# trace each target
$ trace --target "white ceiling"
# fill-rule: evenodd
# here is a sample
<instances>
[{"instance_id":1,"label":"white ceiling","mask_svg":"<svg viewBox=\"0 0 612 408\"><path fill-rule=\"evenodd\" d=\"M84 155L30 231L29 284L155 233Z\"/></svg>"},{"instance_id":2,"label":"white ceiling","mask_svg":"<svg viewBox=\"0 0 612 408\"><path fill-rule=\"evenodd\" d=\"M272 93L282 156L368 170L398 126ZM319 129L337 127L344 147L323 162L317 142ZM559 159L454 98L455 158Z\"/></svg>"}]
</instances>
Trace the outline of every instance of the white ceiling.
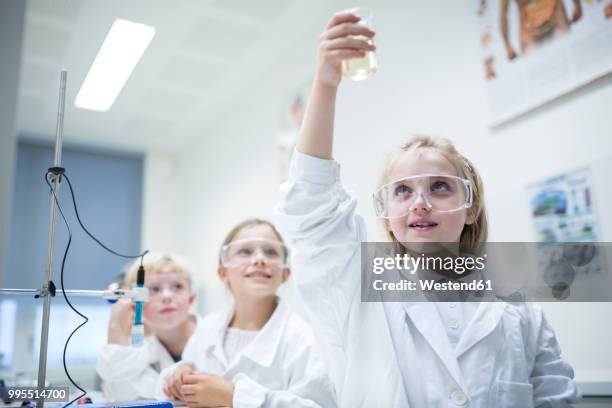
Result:
<instances>
[{"instance_id":1,"label":"white ceiling","mask_svg":"<svg viewBox=\"0 0 612 408\"><path fill-rule=\"evenodd\" d=\"M68 70L64 135L67 140L139 150L154 148L173 149L185 144L190 138L201 133L231 102L290 46L291 27L297 16L301 25L308 25L307 2L286 0L29 0L27 9L19 92L18 132L52 139L55 131L60 69ZM103 113L74 108L74 99L112 23L117 17L153 26L157 29L153 40L110 110Z\"/></svg>"}]
</instances>

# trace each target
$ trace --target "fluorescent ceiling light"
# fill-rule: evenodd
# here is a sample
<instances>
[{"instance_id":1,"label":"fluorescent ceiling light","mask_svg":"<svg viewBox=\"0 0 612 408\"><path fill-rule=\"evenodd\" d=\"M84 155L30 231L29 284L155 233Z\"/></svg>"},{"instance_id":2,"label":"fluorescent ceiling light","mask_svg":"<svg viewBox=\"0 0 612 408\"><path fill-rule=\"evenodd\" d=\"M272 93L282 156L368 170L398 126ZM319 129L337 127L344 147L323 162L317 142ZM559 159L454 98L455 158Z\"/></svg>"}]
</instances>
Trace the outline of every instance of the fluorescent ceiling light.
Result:
<instances>
[{"instance_id":1,"label":"fluorescent ceiling light","mask_svg":"<svg viewBox=\"0 0 612 408\"><path fill-rule=\"evenodd\" d=\"M116 19L113 24L102 45L75 99L75 107L103 112L109 110L155 34L155 29L150 26L121 19Z\"/></svg>"}]
</instances>

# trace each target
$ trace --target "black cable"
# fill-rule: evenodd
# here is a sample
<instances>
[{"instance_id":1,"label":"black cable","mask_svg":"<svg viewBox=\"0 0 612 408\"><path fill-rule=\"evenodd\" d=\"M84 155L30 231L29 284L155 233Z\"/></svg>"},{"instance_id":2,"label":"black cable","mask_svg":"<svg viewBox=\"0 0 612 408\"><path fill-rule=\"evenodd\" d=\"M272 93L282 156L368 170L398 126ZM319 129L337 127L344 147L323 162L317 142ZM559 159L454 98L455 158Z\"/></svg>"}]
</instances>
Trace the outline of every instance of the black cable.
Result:
<instances>
[{"instance_id":1,"label":"black cable","mask_svg":"<svg viewBox=\"0 0 612 408\"><path fill-rule=\"evenodd\" d=\"M117 256L130 259L140 258L140 266L143 267L144 257L149 251L145 249L141 254L135 255L127 255L116 252L105 245L92 234L84 225L80 218L72 185L63 168L59 167L53 167L48 170L45 176L45 180L50 189L61 216L66 226L69 235L68 242L62 260L60 276L62 293L65 300L71 309L77 314L85 320L73 330L66 340L63 352L63 364L64 370L70 382L83 393L62 407L65 408L73 403L87 394L85 390L78 385L72 378L69 373L66 363L66 353L69 342L73 335L83 326L88 322L88 318L76 309L69 300L66 294L64 284L64 274L65 264L72 239L72 233L57 196L55 190L49 181L49 174L54 174L61 182L61 177L64 177L68 183L75 213L78 223L86 234L103 248L109 252Z\"/></svg>"},{"instance_id":2,"label":"black cable","mask_svg":"<svg viewBox=\"0 0 612 408\"><path fill-rule=\"evenodd\" d=\"M78 211L76 201L72 185L67 175L63 172L63 176L66 180L68 184L72 199L75 213L77 220L81 227L86 233L86 234L101 246L109 252L117 256L125 258L132 259L140 257L141 259L141 267L143 264L143 257L150 251L146 250L142 254L134 255L127 255L119 253L109 248L101 242L95 237L89 231L84 225L81 220Z\"/></svg>"},{"instance_id":3,"label":"black cable","mask_svg":"<svg viewBox=\"0 0 612 408\"><path fill-rule=\"evenodd\" d=\"M57 196L53 187L50 183L47 176L48 176L49 172L45 178L45 179L50 189L59 212L63 220L68 231L68 240L62 260L60 274L60 280L63 297L71 309L77 314L85 320L73 330L66 340L63 351L62 360L64 370L70 382L83 393L81 394L63 406L65 408L87 394L85 390L82 388L74 381L69 372L66 363L66 353L69 342L73 335L83 326L88 322L88 318L74 307L66 295L64 283L64 274L65 264L72 240L72 233Z\"/></svg>"}]
</instances>

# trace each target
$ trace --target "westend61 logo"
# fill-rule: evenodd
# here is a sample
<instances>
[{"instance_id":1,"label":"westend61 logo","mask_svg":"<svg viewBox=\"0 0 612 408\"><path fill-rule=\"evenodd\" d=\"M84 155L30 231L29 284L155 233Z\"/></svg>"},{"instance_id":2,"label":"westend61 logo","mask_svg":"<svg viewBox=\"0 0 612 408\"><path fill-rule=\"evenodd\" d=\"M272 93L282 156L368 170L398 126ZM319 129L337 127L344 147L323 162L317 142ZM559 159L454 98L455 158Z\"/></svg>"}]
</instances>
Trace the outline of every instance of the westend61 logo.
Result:
<instances>
[{"instance_id":1,"label":"westend61 logo","mask_svg":"<svg viewBox=\"0 0 612 408\"><path fill-rule=\"evenodd\" d=\"M481 271L485 268L486 254L478 257L462 256L450 257L452 256L427 256L423 253L418 256L414 256L406 254L397 254L391 257L374 257L372 263L372 272L378 275L390 270L406 271L411 274L415 274L419 270L423 269L437 271L453 272L459 275L463 275L467 271L471 271L476 270Z\"/></svg>"},{"instance_id":2,"label":"westend61 logo","mask_svg":"<svg viewBox=\"0 0 612 408\"><path fill-rule=\"evenodd\" d=\"M460 301L547 302L612 302L612 274L609 266L612 262L612 243L590 242L562 243L508 242L500 243L479 243L470 247L457 243L421 243L363 242L361 246L361 301L366 302Z\"/></svg>"}]
</instances>

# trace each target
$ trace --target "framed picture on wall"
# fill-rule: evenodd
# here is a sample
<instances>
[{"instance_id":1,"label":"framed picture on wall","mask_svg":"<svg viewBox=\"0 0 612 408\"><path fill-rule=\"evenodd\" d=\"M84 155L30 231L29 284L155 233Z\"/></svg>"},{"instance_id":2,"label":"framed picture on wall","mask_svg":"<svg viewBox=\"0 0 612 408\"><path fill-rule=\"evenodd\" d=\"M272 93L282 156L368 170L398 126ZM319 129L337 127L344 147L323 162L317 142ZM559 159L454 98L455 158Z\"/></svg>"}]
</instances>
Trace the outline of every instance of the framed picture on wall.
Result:
<instances>
[{"instance_id":1,"label":"framed picture on wall","mask_svg":"<svg viewBox=\"0 0 612 408\"><path fill-rule=\"evenodd\" d=\"M491 126L499 125L607 74L612 71L612 0L478 0L478 15L483 74L486 79L486 87L489 104L489 122Z\"/></svg>"},{"instance_id":2,"label":"framed picture on wall","mask_svg":"<svg viewBox=\"0 0 612 408\"><path fill-rule=\"evenodd\" d=\"M601 240L600 227L596 215L593 193L593 179L590 166L563 173L529 186L530 208L538 246L538 269L542 274L543 280L552 288L559 284L567 287L568 291L577 276L586 277L601 276L609 270L602 249L587 243Z\"/></svg>"},{"instance_id":3,"label":"framed picture on wall","mask_svg":"<svg viewBox=\"0 0 612 408\"><path fill-rule=\"evenodd\" d=\"M596 212L594 206L591 170L587 167L571 171L528 186L532 219L538 242L550 243L567 242L596 242L599 238L599 228L596 218Z\"/></svg>"}]
</instances>

